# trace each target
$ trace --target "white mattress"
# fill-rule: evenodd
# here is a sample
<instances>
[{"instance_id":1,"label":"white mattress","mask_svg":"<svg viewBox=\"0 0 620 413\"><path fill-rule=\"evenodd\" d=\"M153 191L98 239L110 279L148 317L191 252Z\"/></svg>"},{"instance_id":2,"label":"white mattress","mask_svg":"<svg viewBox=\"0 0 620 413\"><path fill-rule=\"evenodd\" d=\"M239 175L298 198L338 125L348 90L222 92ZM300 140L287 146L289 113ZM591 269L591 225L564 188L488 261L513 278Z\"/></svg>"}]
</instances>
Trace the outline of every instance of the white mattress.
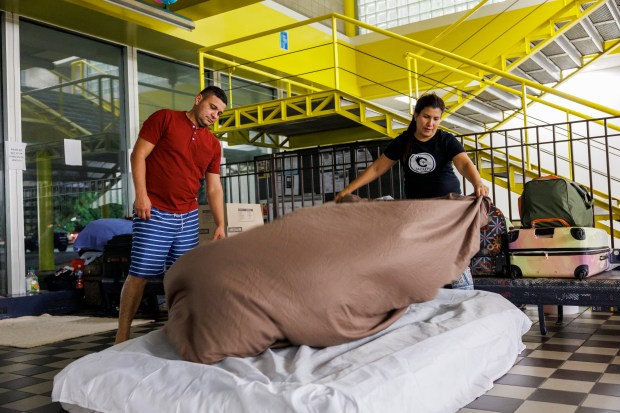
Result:
<instances>
[{"instance_id":1,"label":"white mattress","mask_svg":"<svg viewBox=\"0 0 620 413\"><path fill-rule=\"evenodd\" d=\"M343 345L319 349L305 346L267 351L255 358L228 358L214 365L204 365L182 361L160 330L74 361L55 377L52 399L61 403L69 412L160 412L228 412L266 412L270 413L289 412L454 412L491 388L494 381L509 371L524 346L520 337L532 326L527 316L500 295L482 291L447 290L441 290L436 300L411 306L407 313L391 327L374 336Z\"/></svg>"}]
</instances>

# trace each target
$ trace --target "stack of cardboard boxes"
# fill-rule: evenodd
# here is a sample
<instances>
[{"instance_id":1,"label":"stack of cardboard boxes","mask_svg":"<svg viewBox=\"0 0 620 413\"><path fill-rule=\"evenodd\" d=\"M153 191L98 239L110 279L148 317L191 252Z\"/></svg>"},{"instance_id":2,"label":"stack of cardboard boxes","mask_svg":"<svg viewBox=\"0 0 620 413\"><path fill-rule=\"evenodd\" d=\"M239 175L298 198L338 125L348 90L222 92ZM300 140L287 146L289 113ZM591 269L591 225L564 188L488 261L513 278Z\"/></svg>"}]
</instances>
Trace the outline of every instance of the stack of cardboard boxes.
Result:
<instances>
[{"instance_id":1,"label":"stack of cardboard boxes","mask_svg":"<svg viewBox=\"0 0 620 413\"><path fill-rule=\"evenodd\" d=\"M227 203L224 208L225 222L225 231L227 237L233 236L242 232L248 231L250 229L264 224L262 209L260 204ZM216 227L215 221L210 208L208 205L201 205L199 209L199 237L200 243L211 241Z\"/></svg>"}]
</instances>

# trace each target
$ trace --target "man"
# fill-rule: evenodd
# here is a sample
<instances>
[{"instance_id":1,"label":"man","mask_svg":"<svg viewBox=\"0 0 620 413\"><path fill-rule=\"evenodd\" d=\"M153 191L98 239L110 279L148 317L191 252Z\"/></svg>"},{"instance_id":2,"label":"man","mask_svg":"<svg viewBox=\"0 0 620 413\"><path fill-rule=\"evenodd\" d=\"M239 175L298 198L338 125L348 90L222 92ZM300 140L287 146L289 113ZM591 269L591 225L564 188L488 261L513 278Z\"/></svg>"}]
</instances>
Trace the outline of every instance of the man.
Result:
<instances>
[{"instance_id":1,"label":"man","mask_svg":"<svg viewBox=\"0 0 620 413\"><path fill-rule=\"evenodd\" d=\"M198 207L197 196L202 180L206 179L207 197L217 226L212 239L225 239L223 193L220 178L221 145L208 128L216 122L227 106L227 98L222 89L211 85L196 95L193 107L188 111L160 110L151 115L143 124L131 156L131 162L135 192L132 251L130 268L121 293L119 324L115 342L120 343L129 339L131 323L140 304L145 287L149 279L163 276L165 270L183 254L198 245Z\"/></svg>"},{"instance_id":2,"label":"man","mask_svg":"<svg viewBox=\"0 0 620 413\"><path fill-rule=\"evenodd\" d=\"M488 196L490 190L483 182L479 173L460 142L452 134L438 129L446 106L441 98L432 93L423 96L416 102L412 122L407 130L392 141L381 156L336 196L335 202L342 202L345 196L380 177L389 170L400 160L403 165L405 180L405 191L408 199L419 199L441 197L451 193L461 194L460 182L453 170L452 164L473 186L475 197ZM453 283L453 288L473 289L473 281L468 267L460 280Z\"/></svg>"}]
</instances>

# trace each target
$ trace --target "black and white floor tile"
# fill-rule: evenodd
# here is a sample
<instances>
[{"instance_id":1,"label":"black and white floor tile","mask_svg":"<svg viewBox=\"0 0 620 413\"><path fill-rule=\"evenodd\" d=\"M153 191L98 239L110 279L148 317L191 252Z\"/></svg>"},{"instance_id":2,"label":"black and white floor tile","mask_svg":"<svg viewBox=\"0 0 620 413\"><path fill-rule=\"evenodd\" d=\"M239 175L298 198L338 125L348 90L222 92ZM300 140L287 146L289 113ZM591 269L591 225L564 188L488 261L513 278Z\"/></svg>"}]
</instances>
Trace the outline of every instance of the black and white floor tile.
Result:
<instances>
[{"instance_id":1,"label":"black and white floor tile","mask_svg":"<svg viewBox=\"0 0 620 413\"><path fill-rule=\"evenodd\" d=\"M507 374L495 381L494 387L486 393L458 412L461 413L479 413L488 412L511 413L620 413L620 316L612 313L593 313L589 308L581 308L573 315L565 315L562 324L554 324L555 316L547 316L548 333L545 337L539 332L537 307L528 307L526 311L535 324L524 337L526 348L517 360L514 366Z\"/></svg>"},{"instance_id":2,"label":"black and white floor tile","mask_svg":"<svg viewBox=\"0 0 620 413\"><path fill-rule=\"evenodd\" d=\"M73 339L30 349L23 349L0 346L0 413L32 412L37 413L57 413L64 412L59 403L52 403L51 396L54 376L67 365L74 360L88 354L100 351L113 345L116 331L110 331L105 333ZM162 326L165 321L158 321L132 328L132 337L137 337Z\"/></svg>"}]
</instances>

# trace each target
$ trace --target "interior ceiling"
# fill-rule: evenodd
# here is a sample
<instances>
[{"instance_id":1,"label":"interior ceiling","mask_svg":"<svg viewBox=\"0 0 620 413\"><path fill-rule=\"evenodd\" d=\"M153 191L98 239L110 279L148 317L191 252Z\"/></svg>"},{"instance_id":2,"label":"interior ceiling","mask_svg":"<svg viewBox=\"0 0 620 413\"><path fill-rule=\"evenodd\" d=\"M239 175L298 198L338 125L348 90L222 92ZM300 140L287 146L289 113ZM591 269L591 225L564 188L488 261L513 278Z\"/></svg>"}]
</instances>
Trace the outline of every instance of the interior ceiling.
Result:
<instances>
[{"instance_id":1,"label":"interior ceiling","mask_svg":"<svg viewBox=\"0 0 620 413\"><path fill-rule=\"evenodd\" d=\"M132 12L127 12L121 7L102 0L0 0L0 9L39 21L121 44L132 46L181 61L195 64L197 59L197 50L205 45L176 36L174 42L170 42L170 33L161 29L180 30L162 23L150 24L153 20ZM260 2L260 0L179 0L169 7L173 12L196 21L219 14ZM153 0L144 0L156 7L163 7ZM43 48L46 42L41 42Z\"/></svg>"},{"instance_id":2,"label":"interior ceiling","mask_svg":"<svg viewBox=\"0 0 620 413\"><path fill-rule=\"evenodd\" d=\"M177 0L177 2L169 6L172 11L193 20L198 20L223 13L261 1L262 0L181 0ZM158 4L152 0L149 0L149 3Z\"/></svg>"},{"instance_id":3,"label":"interior ceiling","mask_svg":"<svg viewBox=\"0 0 620 413\"><path fill-rule=\"evenodd\" d=\"M200 28L191 33L164 23L153 23L154 19L128 12L121 7L103 0L0 0L0 8L39 21L158 54L177 60L195 64L197 59L197 51L209 42L209 29L214 20L209 18L259 3L259 0L179 0L169 7L172 11L195 21ZM558 73L562 70L572 68L563 66L564 62L581 61L583 57L596 51L597 41L600 49L605 42L616 41L620 34L620 0L610 0L606 6L602 7L581 25L577 25L563 37L514 70L515 74L542 83L550 83L557 79L547 78L550 73ZM487 100L493 105L480 108L471 106L459 108L455 115L453 124L445 123L459 133L466 133L479 130L484 122L494 122L493 114L501 118L500 110L514 109L504 97L500 99L489 95ZM25 45L23 65L37 65L36 58L42 56L44 61L57 60L72 55L72 50L80 50L85 53L90 49L74 44L56 42L52 52L47 46L52 39ZM503 31L474 25L476 37L468 40L483 50L492 49L496 51L494 55L500 55L508 45L495 42L503 35ZM372 101L407 115L408 103L397 100L393 97L377 98ZM240 28L225 30L219 28L224 36L240 36ZM540 18L532 11L532 31L539 23ZM456 50L448 45L442 48L468 56L468 50ZM514 0L515 3L538 3L534 0ZM154 0L143 0L157 7L163 7ZM460 44L461 39L451 35L449 40ZM364 98L373 99L372 93L361 93ZM484 100L486 92L478 96L477 101ZM400 54L399 49L395 48L390 52ZM493 42L498 43L491 47L484 46ZM567 59L572 49L573 59ZM388 44L381 44L384 48L389 49ZM53 52L59 56L49 56ZM550 69L555 63L558 67ZM526 39L531 33L525 33ZM238 14L246 13L243 9ZM369 39L369 44L376 43Z\"/></svg>"}]
</instances>

